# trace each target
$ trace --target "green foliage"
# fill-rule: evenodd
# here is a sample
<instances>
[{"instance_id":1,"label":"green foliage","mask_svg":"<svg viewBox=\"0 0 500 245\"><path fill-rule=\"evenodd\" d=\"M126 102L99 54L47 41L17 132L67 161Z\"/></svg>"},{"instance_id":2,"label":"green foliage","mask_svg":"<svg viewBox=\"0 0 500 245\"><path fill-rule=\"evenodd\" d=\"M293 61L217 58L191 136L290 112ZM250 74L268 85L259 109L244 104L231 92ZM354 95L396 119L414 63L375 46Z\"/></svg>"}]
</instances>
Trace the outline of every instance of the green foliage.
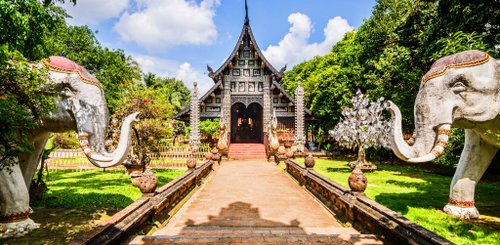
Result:
<instances>
[{"instance_id":1,"label":"green foliage","mask_svg":"<svg viewBox=\"0 0 500 245\"><path fill-rule=\"evenodd\" d=\"M155 89L159 91L171 104L175 106L176 111L178 111L184 107L184 106L188 105L190 97L190 91L184 86L183 82L174 78L158 77L152 73L144 74L144 82L146 87Z\"/></svg>"},{"instance_id":2,"label":"green foliage","mask_svg":"<svg viewBox=\"0 0 500 245\"><path fill-rule=\"evenodd\" d=\"M218 136L219 119L206 119L201 121L200 122L199 127L201 135L207 138L214 138Z\"/></svg>"},{"instance_id":3,"label":"green foliage","mask_svg":"<svg viewBox=\"0 0 500 245\"><path fill-rule=\"evenodd\" d=\"M32 202L33 207L34 206L73 208L78 207L91 207L124 208L142 196L140 190L132 185L130 181L130 177L123 174L123 170L115 170L103 172L102 170L91 170L89 171L51 171L48 177L45 181L49 190L43 199ZM180 176L185 170L155 170L154 172L158 179L158 186L161 186Z\"/></svg>"},{"instance_id":4,"label":"green foliage","mask_svg":"<svg viewBox=\"0 0 500 245\"><path fill-rule=\"evenodd\" d=\"M496 217L500 214L496 211L482 213L481 222L468 222L446 214L440 210L446 204L451 176L443 176L429 173L421 168L416 166L378 165L377 171L364 173L368 180L368 186L365 192L368 197L404 216L408 219L441 236L457 244L497 244L500 239L500 235L495 228ZM347 187L347 180L352 171L347 166L347 161L317 159L315 169L318 173ZM496 194L500 188L496 183L480 182L476 189L476 206L480 209L491 210L491 206L497 205L500 200L500 196Z\"/></svg>"},{"instance_id":5,"label":"green foliage","mask_svg":"<svg viewBox=\"0 0 500 245\"><path fill-rule=\"evenodd\" d=\"M14 51L9 51L7 44L0 46L0 147L0 168L15 164L17 155L25 154L31 151L33 147L28 140L29 134L27 130L35 128L40 119L50 111L54 106L53 101L47 95L52 91L42 91L42 86L45 82L44 77L46 74L44 70L40 69L32 69L30 65L20 52Z\"/></svg>"},{"instance_id":6,"label":"green foliage","mask_svg":"<svg viewBox=\"0 0 500 245\"><path fill-rule=\"evenodd\" d=\"M470 33L464 33L462 30L457 32L453 33L448 37L442 38L437 41L436 45L440 48L438 52L434 53L431 58L433 59L437 59L441 57L456 53L467 50L474 50L472 49L482 50L491 53L495 52L487 44L484 40L486 36L485 34L478 34L474 32Z\"/></svg>"},{"instance_id":7,"label":"green foliage","mask_svg":"<svg viewBox=\"0 0 500 245\"><path fill-rule=\"evenodd\" d=\"M454 53L470 49L476 49L484 51L495 57L499 57L498 41L500 30L500 14L498 1L432 0L419 1L405 0L378 0L370 17L355 31L346 34L343 39L334 45L329 53L299 64L285 74L282 85L291 95L296 89L298 76L300 77L305 91L306 106L312 110L320 127L331 130L339 121L341 109L349 103L356 90L359 89L373 100L381 97L391 100L400 107L403 117L403 130L409 133L413 131L413 105L419 89L421 78L437 58Z\"/></svg>"},{"instance_id":8,"label":"green foliage","mask_svg":"<svg viewBox=\"0 0 500 245\"><path fill-rule=\"evenodd\" d=\"M29 60L37 60L48 56L47 42L47 38L53 30L64 23L64 18L66 15L62 9L51 4L43 5L37 0L13 0L9 1L0 1L0 44L7 44L9 50L18 50L23 56Z\"/></svg>"},{"instance_id":9,"label":"green foliage","mask_svg":"<svg viewBox=\"0 0 500 245\"><path fill-rule=\"evenodd\" d=\"M41 58L47 54L45 38L64 21L62 10L51 5L43 6L36 0L14 0L12 1L0 1L0 113L0 168L15 164L17 156L31 152L32 146L28 140L28 130L35 128L40 119L50 111L54 105L51 99L46 96L51 91L42 91L42 87L46 73L43 69L32 69L28 61Z\"/></svg>"},{"instance_id":10,"label":"green foliage","mask_svg":"<svg viewBox=\"0 0 500 245\"><path fill-rule=\"evenodd\" d=\"M449 139L449 143L440 157L433 161L435 163L447 166L456 167L458 164L461 154L463 150L465 138L464 129L459 129L453 128Z\"/></svg>"}]
</instances>

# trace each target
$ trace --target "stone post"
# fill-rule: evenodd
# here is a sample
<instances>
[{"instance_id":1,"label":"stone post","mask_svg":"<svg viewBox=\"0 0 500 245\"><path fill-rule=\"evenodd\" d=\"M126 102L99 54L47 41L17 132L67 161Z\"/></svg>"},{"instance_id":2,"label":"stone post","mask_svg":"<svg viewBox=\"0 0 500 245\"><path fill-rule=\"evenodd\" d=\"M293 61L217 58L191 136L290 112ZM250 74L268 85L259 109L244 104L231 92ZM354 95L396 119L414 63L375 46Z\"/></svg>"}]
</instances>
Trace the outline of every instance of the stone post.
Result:
<instances>
[{"instance_id":1,"label":"stone post","mask_svg":"<svg viewBox=\"0 0 500 245\"><path fill-rule=\"evenodd\" d=\"M190 110L191 110L190 117L191 132L190 135L190 142L191 150L193 153L198 151L200 143L199 121L199 111L198 90L197 84L195 81L193 89L191 93Z\"/></svg>"},{"instance_id":2,"label":"stone post","mask_svg":"<svg viewBox=\"0 0 500 245\"><path fill-rule=\"evenodd\" d=\"M302 152L304 152L305 141L304 128L305 121L304 116L305 118L304 97L304 90L301 86L301 81L299 76L295 96L296 101L295 108L295 143L297 147L297 151Z\"/></svg>"},{"instance_id":3,"label":"stone post","mask_svg":"<svg viewBox=\"0 0 500 245\"><path fill-rule=\"evenodd\" d=\"M269 131L271 119L271 103L270 86L271 80L269 76L264 76L263 79L263 111L264 133L266 133Z\"/></svg>"},{"instance_id":4,"label":"stone post","mask_svg":"<svg viewBox=\"0 0 500 245\"><path fill-rule=\"evenodd\" d=\"M230 126L231 106L231 92L230 81L231 76L225 75L223 77L223 83L224 89L223 94L221 116L220 121L225 125L227 130L230 136L231 124Z\"/></svg>"}]
</instances>

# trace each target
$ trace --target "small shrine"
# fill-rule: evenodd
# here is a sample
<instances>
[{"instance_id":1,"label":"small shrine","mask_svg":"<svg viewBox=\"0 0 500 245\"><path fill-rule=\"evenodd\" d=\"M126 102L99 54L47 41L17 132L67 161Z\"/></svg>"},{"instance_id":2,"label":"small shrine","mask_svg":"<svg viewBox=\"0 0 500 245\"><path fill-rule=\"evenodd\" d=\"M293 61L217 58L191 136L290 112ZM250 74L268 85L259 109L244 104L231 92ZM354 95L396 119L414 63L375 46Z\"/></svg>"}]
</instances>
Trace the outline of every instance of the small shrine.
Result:
<instances>
[{"instance_id":1,"label":"small shrine","mask_svg":"<svg viewBox=\"0 0 500 245\"><path fill-rule=\"evenodd\" d=\"M221 123L227 126L230 143L264 143L265 134L269 131L272 116L274 112L278 121L278 130L289 133L290 140L295 140L299 146L305 144L305 120L312 119L312 113L303 106L303 98L293 99L280 85L286 66L277 71L265 57L257 44L251 28L248 13L248 8L245 1L245 14L244 24L238 40L231 54L221 66L216 71L207 65L208 74L214 83L213 87L199 99L199 120L219 118ZM175 116L182 121L193 121L191 113L193 106L184 108ZM299 95L303 95L303 89L299 86ZM300 109L301 113L296 113L296 109Z\"/></svg>"}]
</instances>

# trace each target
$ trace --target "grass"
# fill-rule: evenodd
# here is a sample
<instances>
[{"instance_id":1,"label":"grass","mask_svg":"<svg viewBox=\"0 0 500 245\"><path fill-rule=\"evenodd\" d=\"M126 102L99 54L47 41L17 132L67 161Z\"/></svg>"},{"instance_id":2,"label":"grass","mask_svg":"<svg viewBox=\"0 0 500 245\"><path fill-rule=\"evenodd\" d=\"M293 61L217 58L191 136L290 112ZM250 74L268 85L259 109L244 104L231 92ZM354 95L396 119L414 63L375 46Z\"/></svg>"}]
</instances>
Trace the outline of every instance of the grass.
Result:
<instances>
[{"instance_id":1,"label":"grass","mask_svg":"<svg viewBox=\"0 0 500 245\"><path fill-rule=\"evenodd\" d=\"M0 240L0 244L67 244L83 234L92 230L104 222L121 209L129 205L141 196L140 190L131 185L130 177L124 175L124 170L110 170L104 171L100 170L78 171L56 170L50 172L46 182L49 189L42 200L38 200L31 203L34 213L30 216L35 222L40 223L41 227L22 237ZM158 179L158 188L181 175L186 170L154 170L155 175Z\"/></svg>"},{"instance_id":2,"label":"grass","mask_svg":"<svg viewBox=\"0 0 500 245\"><path fill-rule=\"evenodd\" d=\"M132 203L142 195L139 189L131 185L130 177L125 175L123 170L101 171L103 170L75 171L68 171L58 170L49 172L47 184L49 189L42 200L33 201L32 206L72 208L77 207L95 207L118 208L124 208ZM185 170L155 170L155 175L158 179L158 186L162 186L182 174Z\"/></svg>"},{"instance_id":3,"label":"grass","mask_svg":"<svg viewBox=\"0 0 500 245\"><path fill-rule=\"evenodd\" d=\"M368 186L365 192L368 197L401 214L410 220L419 224L429 230L436 233L457 244L500 244L500 194L500 187L497 183L481 181L476 189L476 205L481 214L481 220L461 220L446 214L441 210L447 202L451 177L428 173L418 167L412 166L390 165L378 165L378 170L365 173L368 180ZM314 169L319 173L343 185L348 186L347 180L351 171L347 165L347 161L317 159Z\"/></svg>"}]
</instances>

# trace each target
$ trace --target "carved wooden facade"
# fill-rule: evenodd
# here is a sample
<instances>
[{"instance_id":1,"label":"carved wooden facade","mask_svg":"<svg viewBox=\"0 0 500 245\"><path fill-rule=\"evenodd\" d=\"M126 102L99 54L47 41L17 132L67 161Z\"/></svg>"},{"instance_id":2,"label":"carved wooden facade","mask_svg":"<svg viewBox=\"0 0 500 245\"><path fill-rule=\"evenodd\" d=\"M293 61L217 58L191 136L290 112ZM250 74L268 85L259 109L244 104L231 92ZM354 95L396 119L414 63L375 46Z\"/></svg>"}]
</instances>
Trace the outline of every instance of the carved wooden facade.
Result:
<instances>
[{"instance_id":1,"label":"carved wooden facade","mask_svg":"<svg viewBox=\"0 0 500 245\"><path fill-rule=\"evenodd\" d=\"M261 128L257 129L263 132L267 132L270 125L271 116L274 109L280 123L293 131L295 119L295 99L290 96L286 92L279 84L283 76L286 66L279 71L274 68L266 59L263 55L256 42L252 32L247 13L241 33L235 47L230 55L220 68L214 71L210 66L207 66L208 71L215 84L204 96L199 99L200 107L200 115L201 119L214 118L218 118L229 127L231 135L235 129L234 124L240 125L242 119L234 115L242 108L260 108L261 112L261 116L249 119ZM177 117L181 119L186 118L190 112L187 108L180 112ZM306 115L310 116L311 112L306 109ZM262 142L260 139L256 142ZM220 118L222 113L223 118Z\"/></svg>"}]
</instances>

